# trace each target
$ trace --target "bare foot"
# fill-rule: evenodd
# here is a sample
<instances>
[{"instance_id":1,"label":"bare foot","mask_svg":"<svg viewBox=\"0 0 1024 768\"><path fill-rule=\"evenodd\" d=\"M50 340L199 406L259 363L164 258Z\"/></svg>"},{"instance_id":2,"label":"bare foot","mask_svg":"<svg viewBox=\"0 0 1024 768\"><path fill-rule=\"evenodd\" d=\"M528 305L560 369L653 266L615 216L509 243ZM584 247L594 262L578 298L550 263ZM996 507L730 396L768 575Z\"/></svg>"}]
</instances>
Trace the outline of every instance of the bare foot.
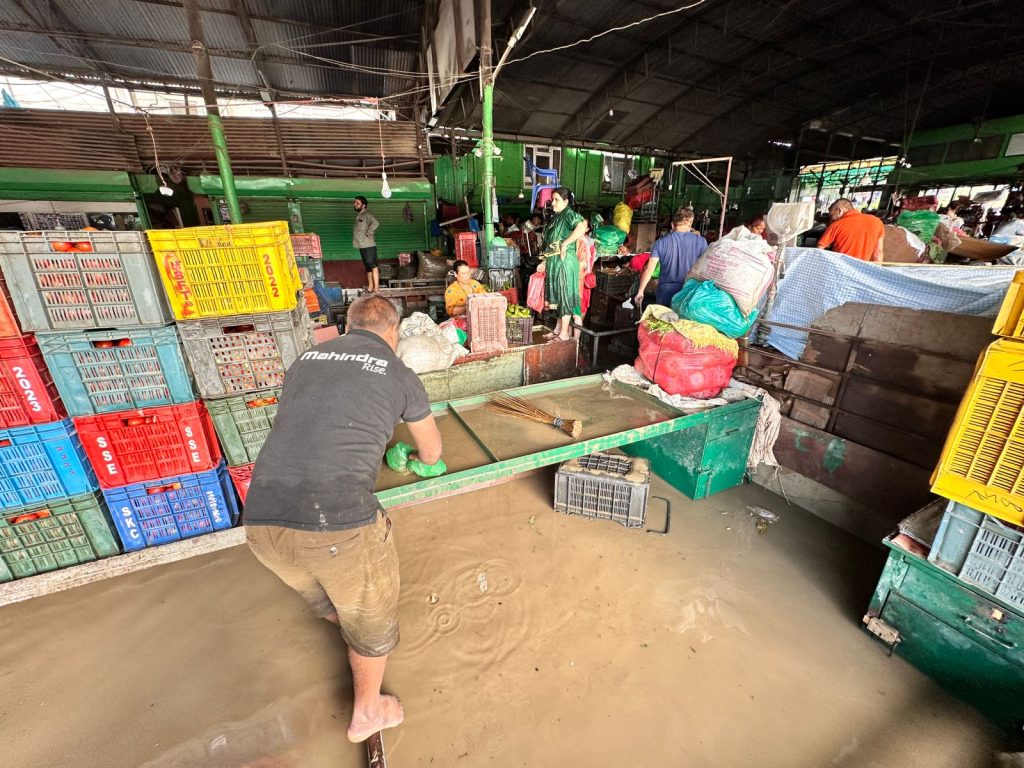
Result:
<instances>
[{"instance_id":1,"label":"bare foot","mask_svg":"<svg viewBox=\"0 0 1024 768\"><path fill-rule=\"evenodd\" d=\"M382 695L377 713L373 716L369 717L354 715L347 732L347 737L350 742L355 743L363 742L376 732L395 727L401 724L404 719L404 711L398 697L391 695Z\"/></svg>"},{"instance_id":2,"label":"bare foot","mask_svg":"<svg viewBox=\"0 0 1024 768\"><path fill-rule=\"evenodd\" d=\"M561 336L561 335L556 338L561 341L571 340L573 338L571 335L565 336Z\"/></svg>"},{"instance_id":3,"label":"bare foot","mask_svg":"<svg viewBox=\"0 0 1024 768\"><path fill-rule=\"evenodd\" d=\"M557 338L557 336L555 333L551 332L551 333L544 334L542 338L547 341L551 341Z\"/></svg>"}]
</instances>

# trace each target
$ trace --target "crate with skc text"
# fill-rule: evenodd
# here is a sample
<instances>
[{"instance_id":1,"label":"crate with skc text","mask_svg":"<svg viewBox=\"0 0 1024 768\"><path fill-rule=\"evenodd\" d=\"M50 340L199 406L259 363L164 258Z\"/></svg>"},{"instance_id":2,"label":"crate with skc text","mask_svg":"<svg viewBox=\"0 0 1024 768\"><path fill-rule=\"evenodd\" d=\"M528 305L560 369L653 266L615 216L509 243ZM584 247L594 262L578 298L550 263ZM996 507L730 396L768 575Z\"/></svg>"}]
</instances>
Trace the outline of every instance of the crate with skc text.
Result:
<instances>
[{"instance_id":1,"label":"crate with skc text","mask_svg":"<svg viewBox=\"0 0 1024 768\"><path fill-rule=\"evenodd\" d=\"M68 567L118 554L120 549L108 511L99 491L50 502L17 508L0 513L0 582L8 581Z\"/></svg>"},{"instance_id":2,"label":"crate with skc text","mask_svg":"<svg viewBox=\"0 0 1024 768\"><path fill-rule=\"evenodd\" d=\"M0 431L0 509L7 509L74 496L96 490L97 480L70 418L46 424L17 427Z\"/></svg>"},{"instance_id":3,"label":"crate with skc text","mask_svg":"<svg viewBox=\"0 0 1024 768\"><path fill-rule=\"evenodd\" d=\"M126 552L180 540L232 527L238 520L238 507L233 486L225 466L222 462L214 469L203 472L161 478L106 490L103 494L119 536Z\"/></svg>"},{"instance_id":4,"label":"crate with skc text","mask_svg":"<svg viewBox=\"0 0 1024 768\"><path fill-rule=\"evenodd\" d=\"M221 452L208 411L201 401L182 405L136 410L74 418L85 452L96 473L101 488L107 489L160 478L209 470L217 466L221 459Z\"/></svg>"},{"instance_id":5,"label":"crate with skc text","mask_svg":"<svg viewBox=\"0 0 1024 768\"><path fill-rule=\"evenodd\" d=\"M254 313L286 311L296 307L302 288L286 221L261 223L146 231L175 319L186 320Z\"/></svg>"},{"instance_id":6,"label":"crate with skc text","mask_svg":"<svg viewBox=\"0 0 1024 768\"><path fill-rule=\"evenodd\" d=\"M216 398L282 386L286 369L305 351L313 346L311 326L304 306L292 311L183 322L177 324L199 393L205 398Z\"/></svg>"},{"instance_id":7,"label":"crate with skc text","mask_svg":"<svg viewBox=\"0 0 1024 768\"><path fill-rule=\"evenodd\" d=\"M30 334L9 338L0 338L0 429L31 424L42 424L59 420L67 415L50 372L39 349L36 338Z\"/></svg>"},{"instance_id":8,"label":"crate with skc text","mask_svg":"<svg viewBox=\"0 0 1024 768\"><path fill-rule=\"evenodd\" d=\"M223 452L229 466L239 466L253 463L271 430L277 413L281 388L267 390L220 399L206 401Z\"/></svg>"},{"instance_id":9,"label":"crate with skc text","mask_svg":"<svg viewBox=\"0 0 1024 768\"><path fill-rule=\"evenodd\" d=\"M31 232L0 232L0 267L22 329L26 331L58 331L116 327L121 328L166 324L173 319L145 236L139 232L100 232L55 230Z\"/></svg>"},{"instance_id":10,"label":"crate with skc text","mask_svg":"<svg viewBox=\"0 0 1024 768\"><path fill-rule=\"evenodd\" d=\"M88 331L39 335L38 340L44 357L70 416L81 416L125 410L187 403L196 399L180 339L174 324L161 327Z\"/></svg>"}]
</instances>

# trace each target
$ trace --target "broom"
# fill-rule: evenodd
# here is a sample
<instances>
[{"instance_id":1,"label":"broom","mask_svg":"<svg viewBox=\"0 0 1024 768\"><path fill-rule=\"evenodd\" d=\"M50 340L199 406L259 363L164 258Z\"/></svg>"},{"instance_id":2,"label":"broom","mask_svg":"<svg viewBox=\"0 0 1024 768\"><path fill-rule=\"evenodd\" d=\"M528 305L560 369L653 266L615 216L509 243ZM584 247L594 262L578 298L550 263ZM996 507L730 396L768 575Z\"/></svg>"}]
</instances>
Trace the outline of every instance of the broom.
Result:
<instances>
[{"instance_id":1,"label":"broom","mask_svg":"<svg viewBox=\"0 0 1024 768\"><path fill-rule=\"evenodd\" d=\"M582 432L582 421L575 419L565 419L551 415L521 397L500 393L490 394L490 402L485 406L489 410L504 415L512 416L539 423L553 425L575 439L580 439Z\"/></svg>"}]
</instances>

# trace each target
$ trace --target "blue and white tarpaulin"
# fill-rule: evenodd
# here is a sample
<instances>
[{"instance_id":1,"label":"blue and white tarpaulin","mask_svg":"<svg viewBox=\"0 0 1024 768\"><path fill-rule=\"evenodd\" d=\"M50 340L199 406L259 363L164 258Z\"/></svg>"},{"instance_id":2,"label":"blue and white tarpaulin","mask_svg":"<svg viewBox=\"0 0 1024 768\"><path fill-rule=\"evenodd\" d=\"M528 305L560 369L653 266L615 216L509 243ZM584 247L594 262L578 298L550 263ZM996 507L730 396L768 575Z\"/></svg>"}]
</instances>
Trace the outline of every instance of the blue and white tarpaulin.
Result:
<instances>
[{"instance_id":1,"label":"blue and white tarpaulin","mask_svg":"<svg viewBox=\"0 0 1024 768\"><path fill-rule=\"evenodd\" d=\"M785 277L779 282L774 306L769 319L774 322L807 327L829 310L850 302L868 303L916 309L995 317L1017 268L1005 266L934 266L904 265L882 266L852 258L842 254L813 248L786 248L785 253ZM768 343L790 358L799 359L807 340L807 334L786 329L773 328L768 337Z\"/></svg>"}]
</instances>

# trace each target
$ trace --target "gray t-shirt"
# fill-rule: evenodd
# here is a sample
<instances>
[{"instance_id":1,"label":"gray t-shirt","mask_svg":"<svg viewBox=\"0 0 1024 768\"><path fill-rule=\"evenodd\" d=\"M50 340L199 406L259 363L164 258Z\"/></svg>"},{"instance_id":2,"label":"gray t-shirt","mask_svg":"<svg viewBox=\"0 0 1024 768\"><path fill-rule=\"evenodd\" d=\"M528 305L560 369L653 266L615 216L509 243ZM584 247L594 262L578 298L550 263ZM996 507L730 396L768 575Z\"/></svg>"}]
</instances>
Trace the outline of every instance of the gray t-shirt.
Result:
<instances>
[{"instance_id":1,"label":"gray t-shirt","mask_svg":"<svg viewBox=\"0 0 1024 768\"><path fill-rule=\"evenodd\" d=\"M380 505L373 492L385 449L398 421L417 422L430 415L429 399L421 381L378 335L362 330L354 330L343 336L322 344L304 354L288 369L274 426L258 456L243 512L246 525L274 525L303 530L335 531L364 526L374 521Z\"/></svg>"}]
</instances>

